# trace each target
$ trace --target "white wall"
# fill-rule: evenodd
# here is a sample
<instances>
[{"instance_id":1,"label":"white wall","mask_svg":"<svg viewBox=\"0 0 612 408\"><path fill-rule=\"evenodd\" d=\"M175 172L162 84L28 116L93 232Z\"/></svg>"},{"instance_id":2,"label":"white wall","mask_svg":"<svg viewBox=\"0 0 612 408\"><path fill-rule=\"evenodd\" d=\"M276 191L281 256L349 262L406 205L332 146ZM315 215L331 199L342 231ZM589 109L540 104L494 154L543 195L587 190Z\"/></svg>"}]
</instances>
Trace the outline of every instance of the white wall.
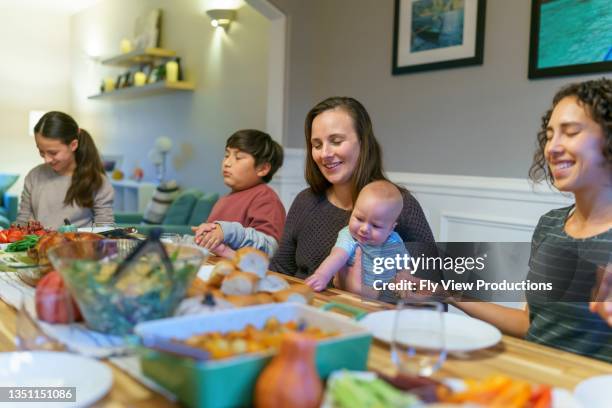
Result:
<instances>
[{"instance_id":1,"label":"white wall","mask_svg":"<svg viewBox=\"0 0 612 408\"><path fill-rule=\"evenodd\" d=\"M75 75L72 91L72 101L75 113L84 127L90 130L103 153L124 155L123 170L129 174L137 164L145 169L145 179L154 180L155 173L146 156L156 138L163 135L170 137L175 142L171 154L169 174L185 186L196 187L210 191L226 192L219 172L225 141L234 131L244 128L266 129L266 119L269 22L248 5L242 4L237 11L237 18L227 33L213 28L204 10L219 7L219 3L212 0L136 0L127 2L120 0L106 0L72 18L72 62ZM132 36L134 19L151 8L162 8L162 46L176 51L182 62L187 79L195 81L197 87L194 93L169 94L129 100L88 100L86 96L97 93L101 79L105 76L117 76L123 69L101 66L87 55L108 56L118 54L120 39Z\"/></svg>"},{"instance_id":2,"label":"white wall","mask_svg":"<svg viewBox=\"0 0 612 408\"><path fill-rule=\"evenodd\" d=\"M30 110L61 110L70 112L70 82L71 78L70 57L70 30L69 17L52 11L38 11L34 9L23 9L16 4L10 5L5 2L0 5L0 48L1 52L0 73L0 141L2 148L0 155L0 172L17 173L22 176L10 192L19 193L23 184L23 179L28 170L41 162L33 138L28 136L28 114Z\"/></svg>"}]
</instances>

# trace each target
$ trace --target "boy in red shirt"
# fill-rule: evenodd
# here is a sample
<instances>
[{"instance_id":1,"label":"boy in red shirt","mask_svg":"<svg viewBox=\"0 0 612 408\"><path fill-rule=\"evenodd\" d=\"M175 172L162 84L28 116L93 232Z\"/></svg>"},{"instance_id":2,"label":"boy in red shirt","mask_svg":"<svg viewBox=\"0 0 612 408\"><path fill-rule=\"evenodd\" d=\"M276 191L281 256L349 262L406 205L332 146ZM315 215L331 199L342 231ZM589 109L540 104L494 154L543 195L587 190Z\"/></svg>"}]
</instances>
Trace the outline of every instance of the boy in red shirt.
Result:
<instances>
[{"instance_id":1,"label":"boy in red shirt","mask_svg":"<svg viewBox=\"0 0 612 408\"><path fill-rule=\"evenodd\" d=\"M267 184L282 165L283 159L283 148L266 133L256 130L248 129L235 132L226 142L225 156L222 162L222 171L224 182L232 191L217 201L205 223L193 228L196 243L226 258L231 258L235 249L247 246L254 247L272 256L276 250L282 234L286 216L284 207L278 196Z\"/></svg>"}]
</instances>

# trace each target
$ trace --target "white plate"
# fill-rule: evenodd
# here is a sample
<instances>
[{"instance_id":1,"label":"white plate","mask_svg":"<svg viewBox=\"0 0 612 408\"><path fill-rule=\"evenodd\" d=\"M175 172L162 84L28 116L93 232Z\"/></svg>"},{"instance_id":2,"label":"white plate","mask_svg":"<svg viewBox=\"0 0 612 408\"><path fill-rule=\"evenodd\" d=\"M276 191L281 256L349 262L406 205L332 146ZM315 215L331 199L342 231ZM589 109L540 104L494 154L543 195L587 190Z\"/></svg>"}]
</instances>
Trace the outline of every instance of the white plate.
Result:
<instances>
[{"instance_id":1,"label":"white plate","mask_svg":"<svg viewBox=\"0 0 612 408\"><path fill-rule=\"evenodd\" d=\"M80 232L86 232L99 233L109 231L116 229L116 227L108 226L110 227L88 227L78 228L77 231Z\"/></svg>"},{"instance_id":2,"label":"white plate","mask_svg":"<svg viewBox=\"0 0 612 408\"><path fill-rule=\"evenodd\" d=\"M36 387L76 387L76 402L66 403L20 403L20 407L32 406L59 407L76 407L88 406L101 398L108 392L112 385L112 374L109 368L96 360L68 353L60 352L32 351L34 352L16 352L0 353L0 387L17 387L21 386Z\"/></svg>"},{"instance_id":3,"label":"white plate","mask_svg":"<svg viewBox=\"0 0 612 408\"><path fill-rule=\"evenodd\" d=\"M34 263L31 259L27 257L27 253L24 251L22 252L6 252L0 253L0 265L4 265L11 268L34 268L38 267L38 264ZM23 258L30 259L30 263L24 262L20 259Z\"/></svg>"},{"instance_id":4,"label":"white plate","mask_svg":"<svg viewBox=\"0 0 612 408\"><path fill-rule=\"evenodd\" d=\"M574 390L574 396L584 407L595 408L608 408L612 406L612 395L611 391L612 387L612 375L603 375L590 378L579 383Z\"/></svg>"},{"instance_id":5,"label":"white plate","mask_svg":"<svg viewBox=\"0 0 612 408\"><path fill-rule=\"evenodd\" d=\"M493 326L485 322L469 317L457 314L449 313L444 313L445 333L445 342L447 351L452 352L466 352L489 347L495 345L500 341L502 336L500 331ZM359 323L373 333L374 337L391 344L394 320L396 311L393 310L370 313L364 317ZM415 321L426 321L420 314L430 314L435 312L424 310L409 310L402 312L406 316L414 312L415 316Z\"/></svg>"}]
</instances>

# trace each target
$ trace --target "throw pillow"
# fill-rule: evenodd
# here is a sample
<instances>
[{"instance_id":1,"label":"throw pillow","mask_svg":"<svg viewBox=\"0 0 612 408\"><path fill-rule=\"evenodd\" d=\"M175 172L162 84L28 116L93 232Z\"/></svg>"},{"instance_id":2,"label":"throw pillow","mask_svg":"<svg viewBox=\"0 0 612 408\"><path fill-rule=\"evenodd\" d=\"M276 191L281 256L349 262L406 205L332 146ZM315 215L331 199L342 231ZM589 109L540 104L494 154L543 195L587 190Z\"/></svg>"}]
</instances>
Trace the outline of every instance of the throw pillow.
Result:
<instances>
[{"instance_id":1,"label":"throw pillow","mask_svg":"<svg viewBox=\"0 0 612 408\"><path fill-rule=\"evenodd\" d=\"M0 205L4 205L5 203L3 201L4 193L16 182L19 177L19 175L13 174L0 174Z\"/></svg>"},{"instance_id":2,"label":"throw pillow","mask_svg":"<svg viewBox=\"0 0 612 408\"><path fill-rule=\"evenodd\" d=\"M179 187L174 183L167 183L158 186L146 208L144 213L142 222L145 224L161 224L170 206L177 196L179 192Z\"/></svg>"},{"instance_id":3,"label":"throw pillow","mask_svg":"<svg viewBox=\"0 0 612 408\"><path fill-rule=\"evenodd\" d=\"M196 203L189 219L187 225L193 226L197 226L206 221L214 205L217 201L220 195L216 193L208 193L201 197Z\"/></svg>"},{"instance_id":4,"label":"throw pillow","mask_svg":"<svg viewBox=\"0 0 612 408\"><path fill-rule=\"evenodd\" d=\"M10 223L8 219L5 216L1 215L0 216L0 229L7 228L11 227L10 226Z\"/></svg>"},{"instance_id":5,"label":"throw pillow","mask_svg":"<svg viewBox=\"0 0 612 408\"><path fill-rule=\"evenodd\" d=\"M171 205L167 212L163 222L163 224L170 225L187 225L187 222L197 201L203 194L202 192L195 189L189 189L182 192Z\"/></svg>"}]
</instances>

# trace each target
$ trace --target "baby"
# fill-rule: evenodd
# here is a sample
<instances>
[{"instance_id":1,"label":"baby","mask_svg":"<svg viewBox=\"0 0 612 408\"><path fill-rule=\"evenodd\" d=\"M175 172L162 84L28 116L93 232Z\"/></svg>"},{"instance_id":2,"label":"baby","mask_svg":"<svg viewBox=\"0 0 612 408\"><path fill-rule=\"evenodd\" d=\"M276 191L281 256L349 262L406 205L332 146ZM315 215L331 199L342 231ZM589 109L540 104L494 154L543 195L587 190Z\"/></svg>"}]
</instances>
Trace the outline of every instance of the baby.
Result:
<instances>
[{"instance_id":1,"label":"baby","mask_svg":"<svg viewBox=\"0 0 612 408\"><path fill-rule=\"evenodd\" d=\"M362 249L363 286L371 287L376 279L386 282L392 280L396 273L396 269L385 269L375 270L373 261L377 258L395 257L398 253L402 258L407 251L400 236L393 230L403 207L403 199L399 190L393 183L383 180L368 183L361 191L357 199L349 221L349 225L340 230L336 243L330 254L321 264L314 273L306 279L306 283L316 291L321 291L325 289L332 278L345 266L353 264L355 252L358 246Z\"/></svg>"}]
</instances>

